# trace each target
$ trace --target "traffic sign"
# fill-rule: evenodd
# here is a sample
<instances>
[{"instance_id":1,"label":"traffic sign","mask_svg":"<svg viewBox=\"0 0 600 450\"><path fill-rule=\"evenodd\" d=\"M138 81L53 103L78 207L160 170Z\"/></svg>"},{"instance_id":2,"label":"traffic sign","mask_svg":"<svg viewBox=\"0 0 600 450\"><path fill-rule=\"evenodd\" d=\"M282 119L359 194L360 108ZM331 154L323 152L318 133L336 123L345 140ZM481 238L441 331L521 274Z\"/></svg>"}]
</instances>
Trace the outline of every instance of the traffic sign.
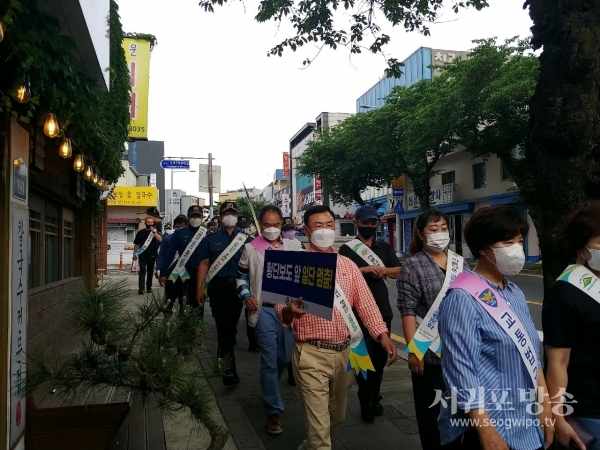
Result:
<instances>
[{"instance_id":1,"label":"traffic sign","mask_svg":"<svg viewBox=\"0 0 600 450\"><path fill-rule=\"evenodd\" d=\"M169 159L165 160L162 160L160 164L163 169L180 169L189 170L190 168L190 161L188 160L174 160Z\"/></svg>"},{"instance_id":2,"label":"traffic sign","mask_svg":"<svg viewBox=\"0 0 600 450\"><path fill-rule=\"evenodd\" d=\"M404 188L393 188L392 191L393 197L404 197Z\"/></svg>"},{"instance_id":3,"label":"traffic sign","mask_svg":"<svg viewBox=\"0 0 600 450\"><path fill-rule=\"evenodd\" d=\"M402 214L405 212L403 206L402 207L402 202L397 202L394 208L394 213L398 214Z\"/></svg>"}]
</instances>

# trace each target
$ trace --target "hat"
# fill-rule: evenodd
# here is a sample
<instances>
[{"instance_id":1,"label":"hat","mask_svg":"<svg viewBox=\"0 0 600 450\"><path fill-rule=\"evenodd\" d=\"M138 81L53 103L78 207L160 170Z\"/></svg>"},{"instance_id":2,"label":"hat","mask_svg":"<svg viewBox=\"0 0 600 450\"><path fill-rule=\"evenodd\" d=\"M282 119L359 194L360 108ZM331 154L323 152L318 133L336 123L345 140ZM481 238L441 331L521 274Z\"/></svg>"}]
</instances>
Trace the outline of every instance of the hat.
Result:
<instances>
[{"instance_id":1,"label":"hat","mask_svg":"<svg viewBox=\"0 0 600 450\"><path fill-rule=\"evenodd\" d=\"M201 206L195 205L193 205L188 208L188 212L187 213L188 217L194 215L200 215L202 218L203 214L203 210Z\"/></svg>"},{"instance_id":2,"label":"hat","mask_svg":"<svg viewBox=\"0 0 600 450\"><path fill-rule=\"evenodd\" d=\"M147 208L146 213L147 218L149 217L158 222L162 222L162 218L159 211L156 207L151 207Z\"/></svg>"},{"instance_id":3,"label":"hat","mask_svg":"<svg viewBox=\"0 0 600 450\"><path fill-rule=\"evenodd\" d=\"M232 201L228 201L223 203L222 203L220 207L220 214L224 214L223 213L228 210L234 210L237 214L238 210L236 202Z\"/></svg>"},{"instance_id":4,"label":"hat","mask_svg":"<svg viewBox=\"0 0 600 450\"><path fill-rule=\"evenodd\" d=\"M286 231L291 229L295 229L295 224L292 218L293 217L284 217L283 220L282 227L282 231Z\"/></svg>"},{"instance_id":5,"label":"hat","mask_svg":"<svg viewBox=\"0 0 600 450\"><path fill-rule=\"evenodd\" d=\"M171 224L167 224L165 227L165 230L169 230L173 228L172 227Z\"/></svg>"},{"instance_id":6,"label":"hat","mask_svg":"<svg viewBox=\"0 0 600 450\"><path fill-rule=\"evenodd\" d=\"M374 219L379 220L379 217L375 208L371 206L362 206L356 211L355 218L356 220L363 221Z\"/></svg>"}]
</instances>

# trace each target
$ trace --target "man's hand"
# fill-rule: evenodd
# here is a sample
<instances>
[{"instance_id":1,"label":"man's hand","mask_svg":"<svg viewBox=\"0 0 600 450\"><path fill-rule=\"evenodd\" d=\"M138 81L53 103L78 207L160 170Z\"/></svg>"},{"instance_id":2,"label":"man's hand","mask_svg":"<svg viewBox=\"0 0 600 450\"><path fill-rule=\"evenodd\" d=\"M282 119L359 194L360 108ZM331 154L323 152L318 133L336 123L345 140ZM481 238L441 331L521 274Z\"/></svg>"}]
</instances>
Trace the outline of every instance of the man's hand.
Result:
<instances>
[{"instance_id":1,"label":"man's hand","mask_svg":"<svg viewBox=\"0 0 600 450\"><path fill-rule=\"evenodd\" d=\"M489 425L488 426L480 427L478 429L480 444L484 450L509 450L508 446L499 433L493 426Z\"/></svg>"},{"instance_id":2,"label":"man's hand","mask_svg":"<svg viewBox=\"0 0 600 450\"><path fill-rule=\"evenodd\" d=\"M558 442L562 447L566 448L570 448L571 443L581 450L585 450L587 448L584 444L579 438L573 428L566 421L563 416L554 416L555 420L556 418L554 433L554 440Z\"/></svg>"},{"instance_id":3,"label":"man's hand","mask_svg":"<svg viewBox=\"0 0 600 450\"><path fill-rule=\"evenodd\" d=\"M165 287L166 285L166 277L161 277L163 276L159 277L159 284L161 287Z\"/></svg>"},{"instance_id":4,"label":"man's hand","mask_svg":"<svg viewBox=\"0 0 600 450\"><path fill-rule=\"evenodd\" d=\"M382 278L384 275L384 268L377 266L366 266L368 267L364 267L360 268L361 273L366 276L370 276L374 278Z\"/></svg>"},{"instance_id":5,"label":"man's hand","mask_svg":"<svg viewBox=\"0 0 600 450\"><path fill-rule=\"evenodd\" d=\"M246 307L249 311L257 311L258 309L258 302L256 298L252 297L249 297L245 299L245 303Z\"/></svg>"},{"instance_id":6,"label":"man's hand","mask_svg":"<svg viewBox=\"0 0 600 450\"><path fill-rule=\"evenodd\" d=\"M287 325L291 324L294 318L298 319L302 317L306 313L302 307L302 296L289 304L282 309L282 315L283 323Z\"/></svg>"},{"instance_id":7,"label":"man's hand","mask_svg":"<svg viewBox=\"0 0 600 450\"><path fill-rule=\"evenodd\" d=\"M198 304L198 305L203 304L205 300L205 297L204 293L202 289L198 289L196 293L196 297L195 299Z\"/></svg>"},{"instance_id":8,"label":"man's hand","mask_svg":"<svg viewBox=\"0 0 600 450\"><path fill-rule=\"evenodd\" d=\"M388 366L396 362L397 358L398 358L397 349L396 345L393 343L387 333L382 333L381 338L381 345L388 355L389 359L387 364Z\"/></svg>"},{"instance_id":9,"label":"man's hand","mask_svg":"<svg viewBox=\"0 0 600 450\"><path fill-rule=\"evenodd\" d=\"M137 254L134 253L132 258L134 262L135 261L139 258L138 257Z\"/></svg>"},{"instance_id":10,"label":"man's hand","mask_svg":"<svg viewBox=\"0 0 600 450\"><path fill-rule=\"evenodd\" d=\"M417 375L422 376L424 371L424 358L423 360L419 360L417 356L413 353L409 353L408 358L408 364L409 368L413 374Z\"/></svg>"}]
</instances>

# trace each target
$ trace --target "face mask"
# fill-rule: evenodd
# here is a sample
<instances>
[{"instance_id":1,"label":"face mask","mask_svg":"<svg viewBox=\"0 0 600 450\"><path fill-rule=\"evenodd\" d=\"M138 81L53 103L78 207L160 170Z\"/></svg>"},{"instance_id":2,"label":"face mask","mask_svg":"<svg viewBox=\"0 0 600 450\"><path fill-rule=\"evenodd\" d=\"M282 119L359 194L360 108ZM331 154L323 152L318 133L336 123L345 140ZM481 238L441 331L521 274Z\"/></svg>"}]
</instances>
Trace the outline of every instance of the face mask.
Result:
<instances>
[{"instance_id":1,"label":"face mask","mask_svg":"<svg viewBox=\"0 0 600 450\"><path fill-rule=\"evenodd\" d=\"M281 233L281 229L276 227L270 227L263 230L262 233L265 239L269 241L274 241L278 239L280 237Z\"/></svg>"},{"instance_id":2,"label":"face mask","mask_svg":"<svg viewBox=\"0 0 600 450\"><path fill-rule=\"evenodd\" d=\"M525 257L523 247L521 244L517 243L507 247L497 248L491 248L494 253L496 261L495 265L500 273L505 276L513 276L518 274L522 269L525 263Z\"/></svg>"},{"instance_id":3,"label":"face mask","mask_svg":"<svg viewBox=\"0 0 600 450\"><path fill-rule=\"evenodd\" d=\"M376 235L376 227L358 227L358 231L361 236L366 239L369 239Z\"/></svg>"},{"instance_id":4,"label":"face mask","mask_svg":"<svg viewBox=\"0 0 600 450\"><path fill-rule=\"evenodd\" d=\"M148 230L152 228L152 225L146 225L146 229L148 229Z\"/></svg>"},{"instance_id":5,"label":"face mask","mask_svg":"<svg viewBox=\"0 0 600 450\"><path fill-rule=\"evenodd\" d=\"M310 241L317 247L322 250L326 250L330 248L333 244L335 240L335 230L329 229L319 229L311 233L310 237Z\"/></svg>"},{"instance_id":6,"label":"face mask","mask_svg":"<svg viewBox=\"0 0 600 450\"><path fill-rule=\"evenodd\" d=\"M600 271L600 250L596 249L591 249L587 247L586 248L590 253L591 256L589 260L587 260L587 264L589 268L593 270Z\"/></svg>"},{"instance_id":7,"label":"face mask","mask_svg":"<svg viewBox=\"0 0 600 450\"><path fill-rule=\"evenodd\" d=\"M236 226L238 220L236 216L229 215L222 217L222 222L224 226L224 227L229 228Z\"/></svg>"},{"instance_id":8,"label":"face mask","mask_svg":"<svg viewBox=\"0 0 600 450\"><path fill-rule=\"evenodd\" d=\"M173 229L168 229L170 230L166 230L166 234L171 235L169 234L173 234L175 230Z\"/></svg>"},{"instance_id":9,"label":"face mask","mask_svg":"<svg viewBox=\"0 0 600 450\"><path fill-rule=\"evenodd\" d=\"M202 223L202 219L201 218L193 217L194 218L190 218L189 221L190 226L195 228L199 227Z\"/></svg>"},{"instance_id":10,"label":"face mask","mask_svg":"<svg viewBox=\"0 0 600 450\"><path fill-rule=\"evenodd\" d=\"M426 235L427 239L427 243L426 244L432 251L437 252L441 252L448 246L450 241L449 232L437 232L439 233L434 233Z\"/></svg>"},{"instance_id":11,"label":"face mask","mask_svg":"<svg viewBox=\"0 0 600 450\"><path fill-rule=\"evenodd\" d=\"M281 232L283 238L288 239L295 239L295 230L293 229L289 230L286 230Z\"/></svg>"}]
</instances>

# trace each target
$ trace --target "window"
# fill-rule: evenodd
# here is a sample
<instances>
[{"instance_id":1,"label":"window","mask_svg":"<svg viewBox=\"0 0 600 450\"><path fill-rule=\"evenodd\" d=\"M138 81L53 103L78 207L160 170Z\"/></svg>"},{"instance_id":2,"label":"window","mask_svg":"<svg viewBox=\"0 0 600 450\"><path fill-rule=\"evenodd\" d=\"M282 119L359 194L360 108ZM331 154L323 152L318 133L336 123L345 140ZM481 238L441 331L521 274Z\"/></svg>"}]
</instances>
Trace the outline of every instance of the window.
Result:
<instances>
[{"instance_id":1,"label":"window","mask_svg":"<svg viewBox=\"0 0 600 450\"><path fill-rule=\"evenodd\" d=\"M41 251L41 213L30 208L29 213L29 248L28 263L28 288L33 288L41 285L41 263L40 259Z\"/></svg>"},{"instance_id":2,"label":"window","mask_svg":"<svg viewBox=\"0 0 600 450\"><path fill-rule=\"evenodd\" d=\"M503 181L512 179L508 169L505 163L502 160L501 165L501 180Z\"/></svg>"},{"instance_id":3,"label":"window","mask_svg":"<svg viewBox=\"0 0 600 450\"><path fill-rule=\"evenodd\" d=\"M74 231L74 223L68 220L64 220L63 223L63 278L68 278L74 276L74 258L75 254L74 239L75 236Z\"/></svg>"},{"instance_id":4,"label":"window","mask_svg":"<svg viewBox=\"0 0 600 450\"><path fill-rule=\"evenodd\" d=\"M46 214L45 219L45 272L46 276L45 281L46 284L54 282L59 280L59 267L58 262L59 258L58 233L58 220Z\"/></svg>"},{"instance_id":5,"label":"window","mask_svg":"<svg viewBox=\"0 0 600 450\"><path fill-rule=\"evenodd\" d=\"M486 186L486 173L485 162L473 164L473 188L476 189L482 188Z\"/></svg>"},{"instance_id":6,"label":"window","mask_svg":"<svg viewBox=\"0 0 600 450\"><path fill-rule=\"evenodd\" d=\"M456 183L455 182L455 172L454 170L452 171L446 172L442 174L442 184Z\"/></svg>"},{"instance_id":7,"label":"window","mask_svg":"<svg viewBox=\"0 0 600 450\"><path fill-rule=\"evenodd\" d=\"M340 232L341 236L355 236L355 228L352 222L341 222L340 225Z\"/></svg>"}]
</instances>

